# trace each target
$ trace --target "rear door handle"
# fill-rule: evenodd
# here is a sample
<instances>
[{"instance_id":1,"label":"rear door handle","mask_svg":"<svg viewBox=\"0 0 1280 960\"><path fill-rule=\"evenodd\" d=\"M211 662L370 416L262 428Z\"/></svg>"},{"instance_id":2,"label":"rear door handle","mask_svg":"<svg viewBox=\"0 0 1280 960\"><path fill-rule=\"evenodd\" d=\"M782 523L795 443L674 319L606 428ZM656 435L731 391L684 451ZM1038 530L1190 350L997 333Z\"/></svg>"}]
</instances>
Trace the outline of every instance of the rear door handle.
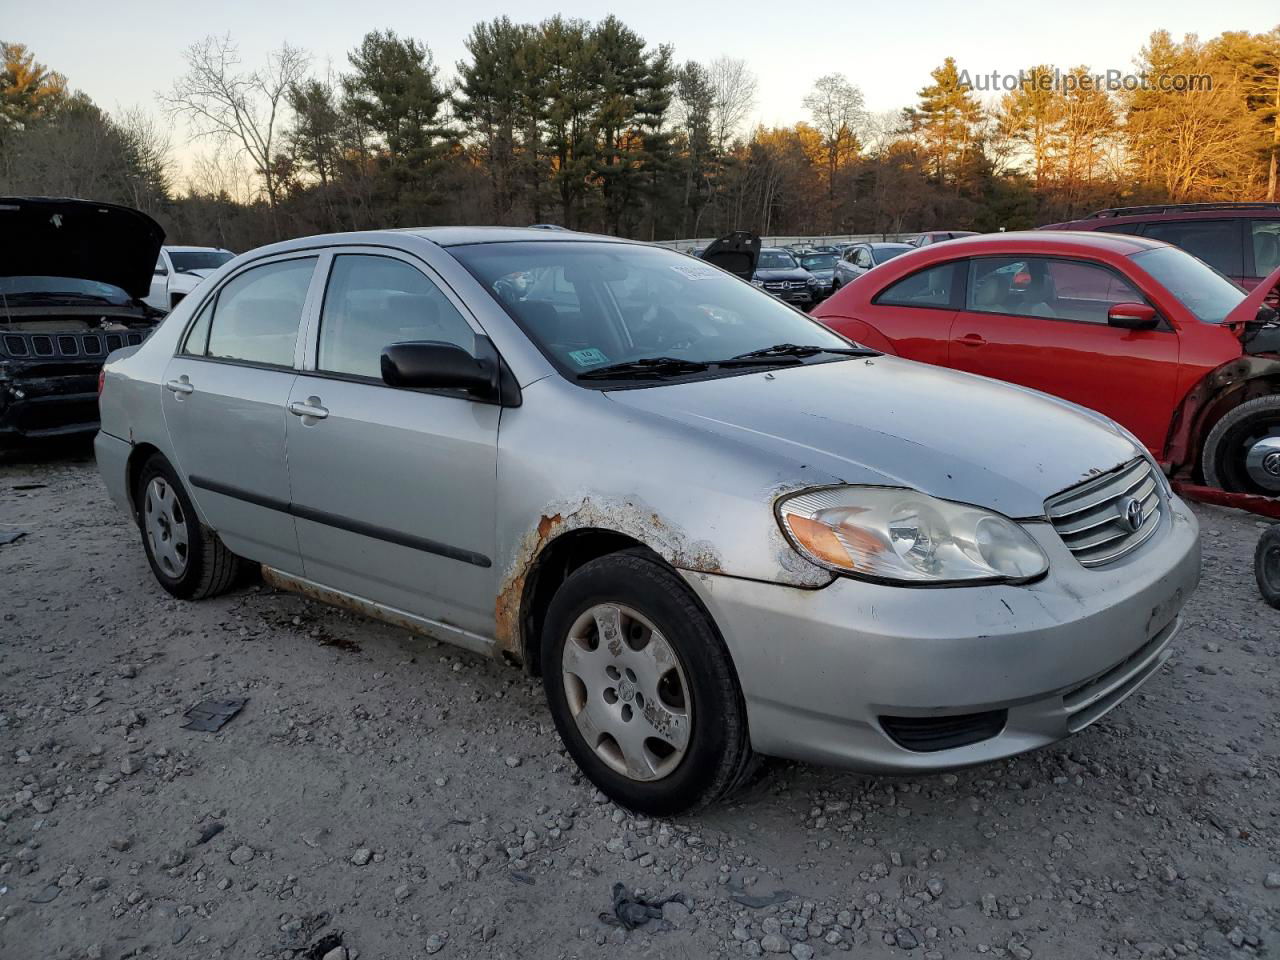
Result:
<instances>
[{"instance_id":1,"label":"rear door handle","mask_svg":"<svg viewBox=\"0 0 1280 960\"><path fill-rule=\"evenodd\" d=\"M309 397L307 402L293 401L287 405L288 411L296 416L318 420L326 419L330 411L321 405L318 397Z\"/></svg>"},{"instance_id":2,"label":"rear door handle","mask_svg":"<svg viewBox=\"0 0 1280 960\"><path fill-rule=\"evenodd\" d=\"M987 342L981 335L975 333L971 333L959 338L958 342L965 346L974 347L986 346Z\"/></svg>"},{"instance_id":3,"label":"rear door handle","mask_svg":"<svg viewBox=\"0 0 1280 960\"><path fill-rule=\"evenodd\" d=\"M165 383L165 388L175 394L182 395L188 395L194 392L194 387L185 376L180 379L174 380L170 380Z\"/></svg>"}]
</instances>

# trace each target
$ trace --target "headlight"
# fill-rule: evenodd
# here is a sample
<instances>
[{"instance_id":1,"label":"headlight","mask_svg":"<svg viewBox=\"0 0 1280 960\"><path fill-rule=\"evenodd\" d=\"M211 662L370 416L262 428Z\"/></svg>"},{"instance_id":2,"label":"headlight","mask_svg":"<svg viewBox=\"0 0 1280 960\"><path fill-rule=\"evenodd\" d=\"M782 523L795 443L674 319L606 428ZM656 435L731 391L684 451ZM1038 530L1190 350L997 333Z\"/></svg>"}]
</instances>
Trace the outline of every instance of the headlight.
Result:
<instances>
[{"instance_id":1,"label":"headlight","mask_svg":"<svg viewBox=\"0 0 1280 960\"><path fill-rule=\"evenodd\" d=\"M923 585L1028 581L1047 572L1049 559L1022 527L1002 515L973 506L937 499L906 488L850 486L815 490L787 497L777 503L778 518L792 545L809 560L834 571L871 580Z\"/></svg>"}]
</instances>

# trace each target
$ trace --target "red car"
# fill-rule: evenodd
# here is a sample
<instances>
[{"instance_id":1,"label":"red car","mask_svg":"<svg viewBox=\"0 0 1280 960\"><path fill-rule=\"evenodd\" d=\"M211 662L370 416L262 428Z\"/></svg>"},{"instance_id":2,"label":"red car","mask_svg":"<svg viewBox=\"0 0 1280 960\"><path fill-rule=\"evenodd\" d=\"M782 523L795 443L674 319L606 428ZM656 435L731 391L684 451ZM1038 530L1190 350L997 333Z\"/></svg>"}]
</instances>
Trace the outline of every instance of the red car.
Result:
<instances>
[{"instance_id":1,"label":"red car","mask_svg":"<svg viewBox=\"0 0 1280 960\"><path fill-rule=\"evenodd\" d=\"M1208 483L1232 490L1280 496L1280 324L1262 298L1280 279L1279 267L1250 294L1177 246L1139 237L1104 233L1029 231L958 239L905 254L854 280L813 311L815 317L849 338L888 353L1021 384L1100 411L1129 429L1171 473L1201 473Z\"/></svg>"}]
</instances>

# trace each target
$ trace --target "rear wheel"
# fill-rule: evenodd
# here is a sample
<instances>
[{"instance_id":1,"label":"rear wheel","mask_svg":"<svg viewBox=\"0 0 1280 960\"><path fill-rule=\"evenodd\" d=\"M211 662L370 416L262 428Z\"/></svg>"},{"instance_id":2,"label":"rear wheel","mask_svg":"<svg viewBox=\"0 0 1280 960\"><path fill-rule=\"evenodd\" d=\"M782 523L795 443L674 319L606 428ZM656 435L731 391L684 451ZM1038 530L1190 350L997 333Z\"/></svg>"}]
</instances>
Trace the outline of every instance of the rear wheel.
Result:
<instances>
[{"instance_id":1,"label":"rear wheel","mask_svg":"<svg viewBox=\"0 0 1280 960\"><path fill-rule=\"evenodd\" d=\"M668 815L716 801L737 786L749 771L752 756L748 741L745 706L728 653L709 618L676 574L648 554L628 551L591 561L573 573L553 596L542 632L542 666L545 692L560 736L582 771L605 793L624 807L655 815Z\"/></svg>"},{"instance_id":2,"label":"rear wheel","mask_svg":"<svg viewBox=\"0 0 1280 960\"><path fill-rule=\"evenodd\" d=\"M1246 402L1229 411L1211 430L1204 444L1203 467L1206 482L1227 491L1280 497L1280 395L1268 395Z\"/></svg>"},{"instance_id":3,"label":"rear wheel","mask_svg":"<svg viewBox=\"0 0 1280 960\"><path fill-rule=\"evenodd\" d=\"M162 455L154 454L141 469L135 494L139 525L148 561L157 580L167 592L181 599L204 599L227 591L235 583L241 567L241 561L224 546L216 533L202 524L174 469Z\"/></svg>"},{"instance_id":4,"label":"rear wheel","mask_svg":"<svg viewBox=\"0 0 1280 960\"><path fill-rule=\"evenodd\" d=\"M1260 592L1264 600L1273 607L1280 609L1280 524L1268 530L1262 537L1257 546L1255 556L1255 574Z\"/></svg>"}]
</instances>

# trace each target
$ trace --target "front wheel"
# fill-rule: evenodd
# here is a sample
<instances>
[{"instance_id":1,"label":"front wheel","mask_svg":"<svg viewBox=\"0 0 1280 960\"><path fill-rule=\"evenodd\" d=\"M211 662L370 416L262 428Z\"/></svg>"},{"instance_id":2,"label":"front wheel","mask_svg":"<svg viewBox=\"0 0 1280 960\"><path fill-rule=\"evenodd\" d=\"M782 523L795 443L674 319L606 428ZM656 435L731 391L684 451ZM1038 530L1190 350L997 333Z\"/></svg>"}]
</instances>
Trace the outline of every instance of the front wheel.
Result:
<instances>
[{"instance_id":1,"label":"front wheel","mask_svg":"<svg viewBox=\"0 0 1280 960\"><path fill-rule=\"evenodd\" d=\"M656 559L644 553L628 551L591 561L573 573L560 587L550 605L542 633L542 671L545 691L559 734L576 763L596 786L622 806L651 815L669 815L710 803L729 793L749 772L751 758L744 701L728 653L712 622L677 575Z\"/></svg>"},{"instance_id":2,"label":"front wheel","mask_svg":"<svg viewBox=\"0 0 1280 960\"><path fill-rule=\"evenodd\" d=\"M1207 484L1231 492L1239 492L1270 496L1280 496L1280 395L1269 395L1253 399L1232 409L1213 427L1205 441L1203 457L1203 470Z\"/></svg>"},{"instance_id":3,"label":"front wheel","mask_svg":"<svg viewBox=\"0 0 1280 960\"><path fill-rule=\"evenodd\" d=\"M1274 608L1280 609L1280 524L1269 529L1260 539L1255 552L1255 574L1260 592L1264 600Z\"/></svg>"}]
</instances>

